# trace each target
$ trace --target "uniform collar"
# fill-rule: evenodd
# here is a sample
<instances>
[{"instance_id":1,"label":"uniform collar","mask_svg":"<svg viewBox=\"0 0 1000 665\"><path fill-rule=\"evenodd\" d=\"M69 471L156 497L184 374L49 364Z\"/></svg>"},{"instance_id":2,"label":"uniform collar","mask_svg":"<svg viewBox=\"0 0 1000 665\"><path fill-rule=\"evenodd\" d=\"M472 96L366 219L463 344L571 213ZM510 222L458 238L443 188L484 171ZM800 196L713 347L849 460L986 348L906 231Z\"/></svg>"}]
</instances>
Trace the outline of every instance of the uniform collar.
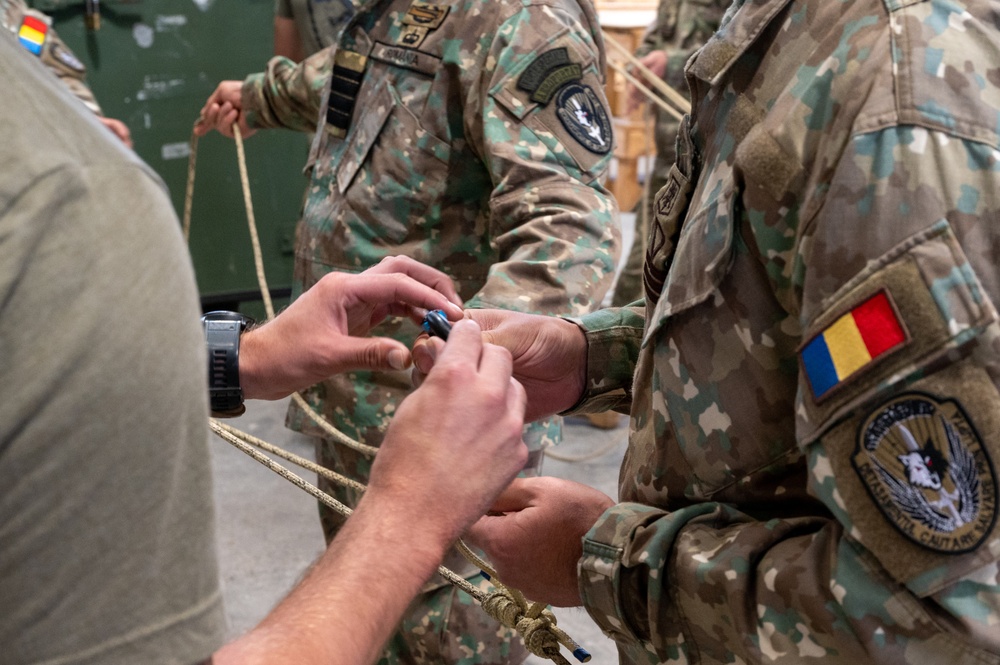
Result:
<instances>
[{"instance_id":1,"label":"uniform collar","mask_svg":"<svg viewBox=\"0 0 1000 665\"><path fill-rule=\"evenodd\" d=\"M713 86L726 74L728 70L752 45L771 22L792 0L735 0L724 16L718 30L692 58L686 68L688 74Z\"/></svg>"}]
</instances>

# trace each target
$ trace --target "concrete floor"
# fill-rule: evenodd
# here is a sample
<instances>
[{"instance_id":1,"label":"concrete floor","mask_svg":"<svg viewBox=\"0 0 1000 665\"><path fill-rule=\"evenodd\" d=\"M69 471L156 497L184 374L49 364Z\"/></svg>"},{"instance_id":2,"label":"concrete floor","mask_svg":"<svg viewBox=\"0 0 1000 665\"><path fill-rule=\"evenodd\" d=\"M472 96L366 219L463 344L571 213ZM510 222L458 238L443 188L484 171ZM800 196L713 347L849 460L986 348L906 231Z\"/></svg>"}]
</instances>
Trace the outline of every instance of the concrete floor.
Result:
<instances>
[{"instance_id":1,"label":"concrete floor","mask_svg":"<svg viewBox=\"0 0 1000 665\"><path fill-rule=\"evenodd\" d=\"M315 499L220 439L213 436L212 450L221 573L232 637L251 629L292 587L324 548ZM567 418L564 442L553 450L553 454L570 458L587 458L604 450L599 456L583 461L563 461L549 455L542 466L544 474L584 482L616 498L618 470L627 444L627 418L621 416L617 429L601 430L590 426L583 419ZM288 400L276 402L249 402L246 414L227 423L309 459L314 458L311 441L282 427ZM603 635L583 609L554 609L560 627L592 654L591 665L614 665L618 660L614 643ZM634 214L623 214L623 252L619 268L623 265L634 235ZM542 665L550 661L530 655L527 665ZM290 467L309 482L315 482L314 474ZM575 662L565 650L564 656Z\"/></svg>"}]
</instances>

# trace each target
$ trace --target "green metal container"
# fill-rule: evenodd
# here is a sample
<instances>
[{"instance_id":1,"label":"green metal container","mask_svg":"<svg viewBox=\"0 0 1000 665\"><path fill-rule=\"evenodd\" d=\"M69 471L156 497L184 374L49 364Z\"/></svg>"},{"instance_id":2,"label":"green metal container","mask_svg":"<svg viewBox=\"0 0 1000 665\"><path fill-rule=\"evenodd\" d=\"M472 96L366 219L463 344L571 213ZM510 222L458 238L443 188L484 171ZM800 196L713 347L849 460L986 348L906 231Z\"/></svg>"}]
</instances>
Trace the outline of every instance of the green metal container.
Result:
<instances>
[{"instance_id":1,"label":"green metal container","mask_svg":"<svg viewBox=\"0 0 1000 665\"><path fill-rule=\"evenodd\" d=\"M106 0L99 3L100 24L97 30L87 28L85 0L36 0L30 4L52 16L56 30L88 68L88 80L106 115L123 120L130 128L137 153L165 179L179 218L183 215L192 126L208 96L223 79L239 79L263 69L273 49L273 0ZM260 299L234 142L214 132L199 141L192 215L191 252L204 307L237 309L237 304ZM263 131L245 141L249 178L268 283L277 299L288 294L291 277L293 238L306 184L302 171L307 155L309 136L284 130Z\"/></svg>"}]
</instances>

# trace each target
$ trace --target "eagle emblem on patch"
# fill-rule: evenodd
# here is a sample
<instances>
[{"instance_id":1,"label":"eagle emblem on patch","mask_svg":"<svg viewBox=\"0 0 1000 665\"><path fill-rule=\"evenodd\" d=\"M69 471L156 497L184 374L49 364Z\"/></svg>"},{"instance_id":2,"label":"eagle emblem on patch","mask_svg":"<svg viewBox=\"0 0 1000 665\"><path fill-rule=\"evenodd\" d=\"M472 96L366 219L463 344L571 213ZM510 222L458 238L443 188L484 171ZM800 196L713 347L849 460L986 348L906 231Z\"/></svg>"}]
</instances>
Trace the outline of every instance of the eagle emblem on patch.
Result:
<instances>
[{"instance_id":1,"label":"eagle emblem on patch","mask_svg":"<svg viewBox=\"0 0 1000 665\"><path fill-rule=\"evenodd\" d=\"M923 547L946 554L961 554L975 549L991 533L997 514L997 486L993 465L972 422L958 402L950 399L939 400L927 394L911 392L896 397L878 407L861 425L852 463L874 501L893 526L909 539Z\"/></svg>"},{"instance_id":2,"label":"eagle emblem on patch","mask_svg":"<svg viewBox=\"0 0 1000 665\"><path fill-rule=\"evenodd\" d=\"M571 83L560 90L556 97L556 113L567 132L582 145L590 151L597 154L607 154L612 146L612 130L608 115L599 98L589 86L577 83Z\"/></svg>"}]
</instances>

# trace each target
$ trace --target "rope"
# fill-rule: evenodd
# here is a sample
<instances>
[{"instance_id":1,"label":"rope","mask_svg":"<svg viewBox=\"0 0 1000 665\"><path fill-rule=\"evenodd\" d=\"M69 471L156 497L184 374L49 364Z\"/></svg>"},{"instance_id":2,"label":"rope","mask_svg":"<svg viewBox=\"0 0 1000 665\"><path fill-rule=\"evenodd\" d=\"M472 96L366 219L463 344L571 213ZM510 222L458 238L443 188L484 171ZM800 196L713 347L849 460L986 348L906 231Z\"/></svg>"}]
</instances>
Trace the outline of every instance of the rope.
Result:
<instances>
[{"instance_id":1,"label":"rope","mask_svg":"<svg viewBox=\"0 0 1000 665\"><path fill-rule=\"evenodd\" d=\"M265 310L268 320L273 319L275 314L264 272L262 254L255 221L247 171L243 142L238 123L233 123L233 130L238 156L239 169L249 227L257 277Z\"/></svg>"},{"instance_id":2,"label":"rope","mask_svg":"<svg viewBox=\"0 0 1000 665\"><path fill-rule=\"evenodd\" d=\"M469 560L480 567L498 590L487 594L445 566L438 566L437 573L450 583L460 588L478 601L486 612L506 627L517 631L524 641L526 648L535 655L552 660L558 665L570 665L559 651L559 644L566 646L580 662L588 662L592 656L558 626L556 618L541 602L530 605L521 592L503 585L489 565L459 540L459 551L474 558ZM352 509L290 471L254 448L259 447L335 482L363 491L366 485L335 473L308 460L211 418L210 427L214 433L255 460L303 490L344 517L351 516ZM240 174L254 254L255 265L268 320L275 316L266 280L253 210L241 134L237 124L233 128L237 149ZM369 455L375 455L378 449L353 440L337 430L310 406L298 392L291 396L321 428L343 444ZM185 206L185 238L189 237L191 204L196 160L197 136L193 134Z\"/></svg>"},{"instance_id":3,"label":"rope","mask_svg":"<svg viewBox=\"0 0 1000 665\"><path fill-rule=\"evenodd\" d=\"M683 119L683 113L668 104L634 76L623 66L613 61L609 61L609 66L620 73L651 101L656 104L679 121Z\"/></svg>"},{"instance_id":4,"label":"rope","mask_svg":"<svg viewBox=\"0 0 1000 665\"><path fill-rule=\"evenodd\" d=\"M459 540L455 547L482 569L485 575L496 587L496 591L487 594L453 571L443 566L438 566L437 571L448 582L460 588L480 602L484 611L504 626L514 630L521 636L527 649L537 656L550 659L558 665L570 665L560 652L560 645L566 646L580 662L589 662L591 655L558 626L556 617L541 603L528 603L521 592L501 583L492 567ZM216 420L210 418L210 427L214 433L258 462L308 493L344 517L348 517L353 513L352 509L255 449L259 447L337 482L347 481L362 491L366 489L365 485L340 476L308 460Z\"/></svg>"},{"instance_id":5,"label":"rope","mask_svg":"<svg viewBox=\"0 0 1000 665\"><path fill-rule=\"evenodd\" d=\"M690 103L683 94L670 86L647 67L617 40L604 31L603 38L609 44L630 64L647 79L650 84L655 88L672 104L683 113L690 113L691 107ZM630 81L636 82L630 74L626 74ZM639 88L649 93L644 85Z\"/></svg>"}]
</instances>

